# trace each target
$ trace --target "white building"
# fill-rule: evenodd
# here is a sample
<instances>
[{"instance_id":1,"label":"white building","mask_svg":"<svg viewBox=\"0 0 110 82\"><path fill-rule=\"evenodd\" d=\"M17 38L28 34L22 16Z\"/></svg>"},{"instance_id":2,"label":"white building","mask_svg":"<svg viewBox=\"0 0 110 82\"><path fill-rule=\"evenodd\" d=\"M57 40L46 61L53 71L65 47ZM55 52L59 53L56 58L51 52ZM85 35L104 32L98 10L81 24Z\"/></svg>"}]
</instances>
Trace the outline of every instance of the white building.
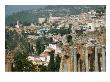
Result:
<instances>
[{"instance_id":1,"label":"white building","mask_svg":"<svg viewBox=\"0 0 110 82\"><path fill-rule=\"evenodd\" d=\"M47 18L38 18L38 23L43 23L46 19Z\"/></svg>"},{"instance_id":2,"label":"white building","mask_svg":"<svg viewBox=\"0 0 110 82\"><path fill-rule=\"evenodd\" d=\"M95 25L97 27L102 27L106 25L106 21L102 19L97 19Z\"/></svg>"},{"instance_id":3,"label":"white building","mask_svg":"<svg viewBox=\"0 0 110 82\"><path fill-rule=\"evenodd\" d=\"M18 20L17 19L17 24L14 26L17 28L21 27L20 26L20 24Z\"/></svg>"},{"instance_id":4,"label":"white building","mask_svg":"<svg viewBox=\"0 0 110 82\"><path fill-rule=\"evenodd\" d=\"M88 23L86 27L87 27L87 31L94 31L95 30L95 26L93 22L89 22L91 23Z\"/></svg>"}]
</instances>

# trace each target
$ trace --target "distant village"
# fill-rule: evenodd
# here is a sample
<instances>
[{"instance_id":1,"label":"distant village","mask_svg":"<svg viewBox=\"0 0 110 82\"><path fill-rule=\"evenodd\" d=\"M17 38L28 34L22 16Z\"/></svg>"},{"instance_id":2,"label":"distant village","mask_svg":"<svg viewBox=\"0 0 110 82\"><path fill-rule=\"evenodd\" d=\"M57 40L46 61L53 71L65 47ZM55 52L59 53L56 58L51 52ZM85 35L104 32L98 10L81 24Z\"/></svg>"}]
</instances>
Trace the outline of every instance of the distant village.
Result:
<instances>
[{"instance_id":1,"label":"distant village","mask_svg":"<svg viewBox=\"0 0 110 82\"><path fill-rule=\"evenodd\" d=\"M32 52L29 54L28 55L27 59L33 63L36 67L36 72L39 72L40 70L39 64L40 65L45 65L47 68L52 58L50 53L51 53L55 54L52 56L54 56L53 60L56 61L55 57L58 56L60 60L59 61L58 71L61 72L89 72L93 71L100 72L105 72L106 70L106 13L102 13L101 17L95 10L91 10L87 12L83 12L83 11L78 15L71 15L67 14L66 16L61 17L57 17L53 16L50 12L49 17L39 18L38 17L38 22L37 24L31 23L31 25L29 26L23 26L23 24L21 24L19 20L16 23L15 27L6 26L5 31L6 29L6 32L14 31L18 33L21 37L23 33L27 35L27 42L29 42L32 47L31 50ZM5 65L5 71L10 71L12 70L12 66L14 66L14 58L15 54L13 54L13 50L5 49L6 50ZM41 37L45 37L50 40L52 41L48 43L47 45L45 41L43 45L45 46L43 51L42 51L39 55L37 50L36 40ZM64 32L58 32L58 30L62 30ZM19 44L18 47L16 49L17 52L19 49ZM52 31L57 30L54 32Z\"/></svg>"}]
</instances>

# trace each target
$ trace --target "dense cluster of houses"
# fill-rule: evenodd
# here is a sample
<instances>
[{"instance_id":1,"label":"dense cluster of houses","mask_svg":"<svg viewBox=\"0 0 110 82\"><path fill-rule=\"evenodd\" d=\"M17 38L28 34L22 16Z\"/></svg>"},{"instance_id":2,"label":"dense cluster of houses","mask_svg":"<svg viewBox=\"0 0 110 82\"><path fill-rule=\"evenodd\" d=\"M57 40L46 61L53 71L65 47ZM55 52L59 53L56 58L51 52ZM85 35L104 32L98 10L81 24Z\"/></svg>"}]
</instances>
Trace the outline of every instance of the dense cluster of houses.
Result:
<instances>
[{"instance_id":1,"label":"dense cluster of houses","mask_svg":"<svg viewBox=\"0 0 110 82\"><path fill-rule=\"evenodd\" d=\"M38 37L42 37L44 32L48 32L50 29L54 28L58 29L62 28L66 29L71 28L72 33L63 35L59 34L46 34L44 35L50 38L51 37L53 42L46 46L45 45L45 50L38 56L35 55L37 54L31 55L28 58L28 60L33 62L33 64L38 65L42 65L43 63L46 67L47 66L50 60L50 56L49 52L54 51L55 51L55 55L59 54L62 59L61 64L63 64L62 63L64 59L64 54L62 57L62 53L67 54L66 50L64 50L65 45L67 45L68 47L69 43L67 41L67 36L70 35L72 37L73 45L71 45L67 48L73 47L74 46L75 48L77 43L79 46L80 44L80 48L83 48L81 45L85 44L86 42L86 45L93 45L92 42L96 41L97 43L98 44L105 45L106 40L105 35L106 20L106 16L105 12L102 16L97 16L97 14L95 10L92 10L88 12L82 12L78 15L69 15L62 17L53 17L51 13L50 14L48 18L47 17L43 18L39 18L38 21L40 21L36 25L32 23L31 24L30 26L22 26L17 20L17 23L14 28L6 26L6 30L14 30L20 34L23 32L27 34L29 39L34 40L38 39ZM81 32L82 30L83 34L87 34L89 36L78 36L77 38L77 32ZM64 66L61 65L61 66L59 70L62 71L62 67L64 70L66 66L66 64L64 64ZM78 54L82 54L82 53L81 49L80 50L78 46L77 47ZM71 64L67 65L69 66L69 71L72 71L73 68L71 68L72 64L70 65ZM36 51L35 42L34 44L33 42L33 48L36 53ZM95 36L96 32L97 33L99 32L103 32L102 34ZM74 61L76 60L71 60L71 58L70 57L68 61L69 62L67 63L71 63L69 61ZM39 35L31 35L31 33L34 33ZM74 68L75 72L76 71L75 69L75 65ZM87 69L87 66L84 68ZM99 41L103 41L102 43ZM59 44L62 43L62 45ZM74 42L76 41L76 43ZM90 62L89 60L88 62ZM68 56L69 57L69 54ZM67 69L66 70L67 72Z\"/></svg>"}]
</instances>

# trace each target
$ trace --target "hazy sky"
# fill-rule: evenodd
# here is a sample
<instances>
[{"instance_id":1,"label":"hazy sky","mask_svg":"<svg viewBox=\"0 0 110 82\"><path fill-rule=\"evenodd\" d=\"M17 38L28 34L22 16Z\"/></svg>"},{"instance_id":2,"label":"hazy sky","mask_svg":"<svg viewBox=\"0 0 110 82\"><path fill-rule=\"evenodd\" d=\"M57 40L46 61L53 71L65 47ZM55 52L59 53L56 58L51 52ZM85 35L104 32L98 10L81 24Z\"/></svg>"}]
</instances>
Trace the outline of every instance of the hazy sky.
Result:
<instances>
[{"instance_id":1,"label":"hazy sky","mask_svg":"<svg viewBox=\"0 0 110 82\"><path fill-rule=\"evenodd\" d=\"M43 5L6 5L5 8L5 14L8 15L12 14L13 13L25 10L29 10L34 9L43 8L45 6Z\"/></svg>"}]
</instances>

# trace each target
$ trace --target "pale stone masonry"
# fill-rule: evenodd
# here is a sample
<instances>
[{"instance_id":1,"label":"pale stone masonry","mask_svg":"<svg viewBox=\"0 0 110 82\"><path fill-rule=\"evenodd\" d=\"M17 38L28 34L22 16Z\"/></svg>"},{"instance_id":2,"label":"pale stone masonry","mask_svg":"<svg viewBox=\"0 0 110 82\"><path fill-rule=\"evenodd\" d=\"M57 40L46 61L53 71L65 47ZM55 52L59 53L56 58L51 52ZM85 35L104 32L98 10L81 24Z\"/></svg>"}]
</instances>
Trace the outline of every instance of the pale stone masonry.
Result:
<instances>
[{"instance_id":1,"label":"pale stone masonry","mask_svg":"<svg viewBox=\"0 0 110 82\"><path fill-rule=\"evenodd\" d=\"M105 72L106 70L106 58L105 49L103 45L102 48L102 71Z\"/></svg>"},{"instance_id":2,"label":"pale stone masonry","mask_svg":"<svg viewBox=\"0 0 110 82\"><path fill-rule=\"evenodd\" d=\"M97 49L98 49L96 45L95 50L95 71L98 72L99 71L98 66L98 54Z\"/></svg>"},{"instance_id":3,"label":"pale stone masonry","mask_svg":"<svg viewBox=\"0 0 110 82\"><path fill-rule=\"evenodd\" d=\"M87 73L89 70L89 65L88 61L89 63L88 58L88 46L86 46L85 56L85 60L86 70Z\"/></svg>"},{"instance_id":4,"label":"pale stone masonry","mask_svg":"<svg viewBox=\"0 0 110 82\"><path fill-rule=\"evenodd\" d=\"M74 47L74 53L73 51L74 55L74 72L77 72L77 62L78 64L77 60L77 56L76 47Z\"/></svg>"}]
</instances>

